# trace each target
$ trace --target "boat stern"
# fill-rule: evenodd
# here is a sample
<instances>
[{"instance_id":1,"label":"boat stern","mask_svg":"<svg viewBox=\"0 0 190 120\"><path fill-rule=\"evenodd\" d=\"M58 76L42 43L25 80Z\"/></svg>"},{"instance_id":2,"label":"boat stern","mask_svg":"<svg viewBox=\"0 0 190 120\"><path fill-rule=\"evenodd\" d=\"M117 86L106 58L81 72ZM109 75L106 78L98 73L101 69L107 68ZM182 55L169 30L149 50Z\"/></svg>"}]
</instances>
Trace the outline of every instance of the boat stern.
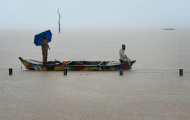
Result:
<instances>
[{"instance_id":1,"label":"boat stern","mask_svg":"<svg viewBox=\"0 0 190 120\"><path fill-rule=\"evenodd\" d=\"M128 69L132 69L132 65L136 62L136 60L132 60L131 62L130 60L130 66L129 64Z\"/></svg>"}]
</instances>

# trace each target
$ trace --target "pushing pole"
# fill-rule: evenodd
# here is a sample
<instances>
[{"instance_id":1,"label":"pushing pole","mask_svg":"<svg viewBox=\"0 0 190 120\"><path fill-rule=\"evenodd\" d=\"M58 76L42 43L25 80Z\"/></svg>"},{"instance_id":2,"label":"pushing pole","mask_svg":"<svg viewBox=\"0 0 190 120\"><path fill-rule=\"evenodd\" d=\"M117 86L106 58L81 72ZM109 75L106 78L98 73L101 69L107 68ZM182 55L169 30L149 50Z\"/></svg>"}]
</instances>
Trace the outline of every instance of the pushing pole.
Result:
<instances>
[{"instance_id":1,"label":"pushing pole","mask_svg":"<svg viewBox=\"0 0 190 120\"><path fill-rule=\"evenodd\" d=\"M68 69L64 68L64 75L67 75L67 70Z\"/></svg>"},{"instance_id":2,"label":"pushing pole","mask_svg":"<svg viewBox=\"0 0 190 120\"><path fill-rule=\"evenodd\" d=\"M12 75L13 71L12 68L9 68L9 75Z\"/></svg>"},{"instance_id":3,"label":"pushing pole","mask_svg":"<svg viewBox=\"0 0 190 120\"><path fill-rule=\"evenodd\" d=\"M183 76L183 69L179 69L179 75L182 76Z\"/></svg>"}]
</instances>

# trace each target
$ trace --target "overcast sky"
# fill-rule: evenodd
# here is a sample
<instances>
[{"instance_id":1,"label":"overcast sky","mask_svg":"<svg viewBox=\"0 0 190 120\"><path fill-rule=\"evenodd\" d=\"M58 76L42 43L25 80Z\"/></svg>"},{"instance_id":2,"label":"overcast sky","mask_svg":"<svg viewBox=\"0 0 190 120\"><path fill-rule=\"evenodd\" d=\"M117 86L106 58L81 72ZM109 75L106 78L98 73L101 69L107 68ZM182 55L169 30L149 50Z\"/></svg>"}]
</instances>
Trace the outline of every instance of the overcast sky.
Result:
<instances>
[{"instance_id":1,"label":"overcast sky","mask_svg":"<svg viewBox=\"0 0 190 120\"><path fill-rule=\"evenodd\" d=\"M0 29L35 28L48 28L50 29L57 28L58 24L58 18L57 9L60 8L60 14L62 15L61 22L62 27L70 28L93 27L116 27L139 26L190 26L190 0L0 0Z\"/></svg>"}]
</instances>

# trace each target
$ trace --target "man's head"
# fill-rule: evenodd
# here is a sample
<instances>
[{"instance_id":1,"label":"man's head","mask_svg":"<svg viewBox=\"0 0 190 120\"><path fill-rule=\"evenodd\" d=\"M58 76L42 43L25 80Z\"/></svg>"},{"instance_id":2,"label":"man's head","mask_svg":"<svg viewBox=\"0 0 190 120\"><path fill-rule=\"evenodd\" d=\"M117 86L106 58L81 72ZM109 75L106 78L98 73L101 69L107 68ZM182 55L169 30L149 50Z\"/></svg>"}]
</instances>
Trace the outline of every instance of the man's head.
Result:
<instances>
[{"instance_id":1,"label":"man's head","mask_svg":"<svg viewBox=\"0 0 190 120\"><path fill-rule=\"evenodd\" d=\"M46 34L44 34L43 38L46 39Z\"/></svg>"},{"instance_id":2,"label":"man's head","mask_svg":"<svg viewBox=\"0 0 190 120\"><path fill-rule=\"evenodd\" d=\"M123 50L125 50L125 44L123 44L122 47Z\"/></svg>"}]
</instances>

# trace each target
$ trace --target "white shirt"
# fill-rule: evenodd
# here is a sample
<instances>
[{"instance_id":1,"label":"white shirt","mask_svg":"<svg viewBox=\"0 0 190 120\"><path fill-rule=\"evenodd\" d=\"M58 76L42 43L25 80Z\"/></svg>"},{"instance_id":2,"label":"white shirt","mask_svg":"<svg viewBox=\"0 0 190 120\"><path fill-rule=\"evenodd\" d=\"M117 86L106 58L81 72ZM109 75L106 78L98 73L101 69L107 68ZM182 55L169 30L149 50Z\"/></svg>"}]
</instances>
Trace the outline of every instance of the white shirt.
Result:
<instances>
[{"instance_id":1,"label":"white shirt","mask_svg":"<svg viewBox=\"0 0 190 120\"><path fill-rule=\"evenodd\" d=\"M119 52L120 58L120 59L125 61L126 59L125 54L125 50L124 50L121 48Z\"/></svg>"}]
</instances>

